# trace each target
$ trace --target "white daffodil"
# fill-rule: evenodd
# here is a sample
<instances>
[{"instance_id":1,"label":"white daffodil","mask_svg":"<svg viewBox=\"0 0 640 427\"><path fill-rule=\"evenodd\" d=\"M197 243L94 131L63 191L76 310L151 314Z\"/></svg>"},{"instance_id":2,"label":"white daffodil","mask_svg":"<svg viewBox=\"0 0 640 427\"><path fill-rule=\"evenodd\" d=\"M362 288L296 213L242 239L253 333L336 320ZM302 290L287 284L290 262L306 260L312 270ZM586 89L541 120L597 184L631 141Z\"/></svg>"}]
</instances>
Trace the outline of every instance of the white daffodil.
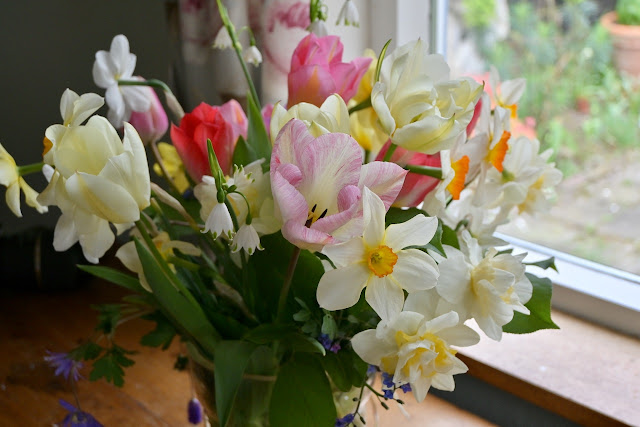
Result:
<instances>
[{"instance_id":1,"label":"white daffodil","mask_svg":"<svg viewBox=\"0 0 640 427\"><path fill-rule=\"evenodd\" d=\"M526 86L526 79L521 78L505 81L500 81L500 76L497 70L494 66L491 66L489 76L489 85L493 92L493 100L495 104L510 111L510 118L517 118L517 103L524 93Z\"/></svg>"},{"instance_id":2,"label":"white daffodil","mask_svg":"<svg viewBox=\"0 0 640 427\"><path fill-rule=\"evenodd\" d=\"M54 231L54 248L59 251L65 250L79 240L86 258L95 264L113 243L114 239L109 223L114 223L119 231L139 219L141 210L150 204L150 181L145 149L135 129L129 123L124 124L125 132L122 142L111 124L104 117L94 116L84 125L69 128L51 150L55 171L46 174L50 184L38 197L38 202L44 205L56 205L63 211Z\"/></svg>"},{"instance_id":3,"label":"white daffodil","mask_svg":"<svg viewBox=\"0 0 640 427\"><path fill-rule=\"evenodd\" d=\"M336 25L344 24L346 26L350 26L359 27L359 15L358 10L354 2L350 0L346 0L343 5L339 13Z\"/></svg>"},{"instance_id":4,"label":"white daffodil","mask_svg":"<svg viewBox=\"0 0 640 427\"><path fill-rule=\"evenodd\" d=\"M0 143L0 185L7 187L5 197L6 203L12 212L18 217L22 217L20 205L20 191L24 192L26 204L36 209L40 213L44 213L48 211L47 207L40 204L37 200L38 193L29 186L24 179L20 176L17 165L13 157L8 153L4 147Z\"/></svg>"},{"instance_id":5,"label":"white daffodil","mask_svg":"<svg viewBox=\"0 0 640 427\"><path fill-rule=\"evenodd\" d=\"M215 38L212 46L216 49L224 50L232 47L232 40L226 27L222 25Z\"/></svg>"},{"instance_id":6,"label":"white daffodil","mask_svg":"<svg viewBox=\"0 0 640 427\"><path fill-rule=\"evenodd\" d=\"M140 79L133 77L136 61L136 56L130 52L128 39L123 35L116 35L112 41L110 51L98 51L95 56L95 61L93 67L93 77L95 84L99 87L106 89L106 101L109 108L108 117L110 122L117 128L122 127L124 121L128 121L132 111L145 112L150 108L151 102L145 91L145 87L137 86L119 86L118 81Z\"/></svg>"},{"instance_id":7,"label":"white daffodil","mask_svg":"<svg viewBox=\"0 0 640 427\"><path fill-rule=\"evenodd\" d=\"M272 113L270 124L270 132L271 140L274 142L280 130L293 118L303 121L308 128L312 136L317 137L324 134L331 133L343 133L350 134L349 116L348 109L344 101L337 93L327 98L320 108L312 104L306 103L300 103L293 106L287 110L279 103L275 103Z\"/></svg>"},{"instance_id":8,"label":"white daffodil","mask_svg":"<svg viewBox=\"0 0 640 427\"><path fill-rule=\"evenodd\" d=\"M504 160L502 173L492 168L488 171L485 182L480 185L483 196L481 200L486 202L485 206L491 207L502 206L506 207L519 206L520 210L532 213L539 209L544 209L548 207L548 200L553 193L553 187L561 181L562 173L548 160L553 152L549 149L539 155L539 141L522 136L511 142L511 146Z\"/></svg>"},{"instance_id":9,"label":"white daffodil","mask_svg":"<svg viewBox=\"0 0 640 427\"><path fill-rule=\"evenodd\" d=\"M381 68L380 80L374 85L371 95L372 105L378 116L381 126L394 143L408 150L431 154L450 148L460 134L464 132L473 115L476 102L482 92L482 86L470 78L449 80L449 68L442 55L428 54L426 45L421 39L398 48L389 56L384 59Z\"/></svg>"},{"instance_id":10,"label":"white daffodil","mask_svg":"<svg viewBox=\"0 0 640 427\"><path fill-rule=\"evenodd\" d=\"M251 64L256 67L261 64L263 60L262 55L258 49L255 45L251 45L251 46L243 51L243 58L247 63Z\"/></svg>"},{"instance_id":11,"label":"white daffodil","mask_svg":"<svg viewBox=\"0 0 640 427\"><path fill-rule=\"evenodd\" d=\"M426 317L419 312L403 311L388 322L380 322L377 328L363 331L355 335L351 341L354 351L367 363L378 366L385 372L393 375L393 380L396 385L410 384L417 402L423 401L430 387L450 391L455 387L453 375L467 372L467 366L455 356L457 352L451 346L468 346L476 344L479 340L479 335L466 326L459 324L458 315L453 311L434 318Z\"/></svg>"},{"instance_id":12,"label":"white daffodil","mask_svg":"<svg viewBox=\"0 0 640 427\"><path fill-rule=\"evenodd\" d=\"M446 258L433 254L437 261L440 274L436 288L439 295L452 305L462 320L474 318L481 329L490 338L499 341L502 335L502 327L512 320L514 310L529 315L529 311L524 305L532 296L532 285L525 274L525 268L522 262L524 255L515 256L508 254L498 254L497 249L491 248L485 255L476 239L472 238L468 232L464 231L460 240L462 251L445 245Z\"/></svg>"},{"instance_id":13,"label":"white daffodil","mask_svg":"<svg viewBox=\"0 0 640 427\"><path fill-rule=\"evenodd\" d=\"M337 245L325 246L322 252L329 257L337 268L324 273L317 287L317 299L321 307L330 310L344 309L352 306L359 300L362 289L366 287L365 299L384 321L388 321L402 310L404 302L404 290L410 293L434 287L438 274L438 269L433 259L423 251L409 247L426 245L434 235L437 228L437 219L418 215L404 223L391 225L385 229L385 208L380 198L365 187L363 194L364 232L362 237L357 237Z\"/></svg>"},{"instance_id":14,"label":"white daffodil","mask_svg":"<svg viewBox=\"0 0 640 427\"><path fill-rule=\"evenodd\" d=\"M80 96L71 89L66 89L63 94L60 101L60 111L63 122L62 124L56 124L49 126L45 132L43 160L48 164L53 165L52 153L51 149L62 137L68 128L81 125L87 119L104 104L104 98L94 93L88 93Z\"/></svg>"},{"instance_id":15,"label":"white daffodil","mask_svg":"<svg viewBox=\"0 0 640 427\"><path fill-rule=\"evenodd\" d=\"M469 158L465 155L452 160L453 150L444 150L439 153L442 171L442 181L431 191L425 197L423 207L424 210L431 215L440 217L445 215L450 196L453 200L458 200L467 182L468 171L469 167ZM458 138L464 138L463 134Z\"/></svg>"},{"instance_id":16,"label":"white daffodil","mask_svg":"<svg viewBox=\"0 0 640 427\"><path fill-rule=\"evenodd\" d=\"M171 240L167 232L162 232L151 239L162 257L167 260L174 255L174 249L186 255L197 256L201 256L201 250L192 244L187 242ZM142 287L147 291L152 292L151 288L144 274L142 265L137 252L134 241L130 241L119 248L115 255L128 269L138 274ZM136 231L131 234L140 237L141 236ZM169 262L170 268L174 269L173 265ZM143 240L142 244L146 246L146 244Z\"/></svg>"}]
</instances>

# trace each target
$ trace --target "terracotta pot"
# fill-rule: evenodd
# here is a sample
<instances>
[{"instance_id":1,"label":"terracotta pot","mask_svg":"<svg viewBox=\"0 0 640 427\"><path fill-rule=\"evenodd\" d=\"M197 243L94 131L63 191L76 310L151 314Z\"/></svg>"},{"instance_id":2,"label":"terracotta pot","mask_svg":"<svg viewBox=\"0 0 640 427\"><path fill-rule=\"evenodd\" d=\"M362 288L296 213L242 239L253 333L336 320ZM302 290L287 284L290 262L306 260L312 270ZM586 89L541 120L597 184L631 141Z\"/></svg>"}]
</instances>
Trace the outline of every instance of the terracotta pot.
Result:
<instances>
[{"instance_id":1,"label":"terracotta pot","mask_svg":"<svg viewBox=\"0 0 640 427\"><path fill-rule=\"evenodd\" d=\"M635 77L640 77L640 26L624 25L617 23L617 15L614 10L605 14L601 17L600 22L609 32L612 38L614 49L614 62L618 70Z\"/></svg>"}]
</instances>

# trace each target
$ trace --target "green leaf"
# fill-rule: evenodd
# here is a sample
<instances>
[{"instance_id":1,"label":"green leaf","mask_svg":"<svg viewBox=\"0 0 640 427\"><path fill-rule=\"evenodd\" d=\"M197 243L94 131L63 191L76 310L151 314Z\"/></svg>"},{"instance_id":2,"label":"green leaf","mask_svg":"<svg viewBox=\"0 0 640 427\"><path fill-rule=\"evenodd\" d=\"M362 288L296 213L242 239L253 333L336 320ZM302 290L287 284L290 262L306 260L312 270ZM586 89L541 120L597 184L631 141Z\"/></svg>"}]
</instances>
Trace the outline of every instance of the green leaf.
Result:
<instances>
[{"instance_id":1,"label":"green leaf","mask_svg":"<svg viewBox=\"0 0 640 427\"><path fill-rule=\"evenodd\" d=\"M95 359L103 352L104 348L97 344L91 341L85 343L74 349L70 353L70 355L73 360L79 361L83 360L86 361Z\"/></svg>"},{"instance_id":2,"label":"green leaf","mask_svg":"<svg viewBox=\"0 0 640 427\"><path fill-rule=\"evenodd\" d=\"M153 292L163 310L171 317L173 323L178 326L192 339L211 355L213 355L216 342L220 337L218 333L208 320L200 306L191 303L188 299L178 292L169 279L163 272L155 259L144 245L136 239L135 244L145 275Z\"/></svg>"},{"instance_id":3,"label":"green leaf","mask_svg":"<svg viewBox=\"0 0 640 427\"><path fill-rule=\"evenodd\" d=\"M420 209L416 208L403 209L395 207L391 207L388 211L385 217L385 226L387 227L392 224L402 223L409 220L417 215L421 214L425 216L429 216L426 212Z\"/></svg>"},{"instance_id":4,"label":"green leaf","mask_svg":"<svg viewBox=\"0 0 640 427\"><path fill-rule=\"evenodd\" d=\"M238 138L234 151L233 156L233 164L240 166L240 165L245 166L247 165L257 158L257 155L254 150L241 135Z\"/></svg>"},{"instance_id":5,"label":"green leaf","mask_svg":"<svg viewBox=\"0 0 640 427\"><path fill-rule=\"evenodd\" d=\"M531 299L524 305L530 310L530 314L526 315L518 312L514 312L514 316L511 322L503 326L503 331L509 333L518 333L516 334L530 333L542 329L560 329L551 319L551 310L552 284L548 278L541 278L529 273L525 273L533 285L533 293Z\"/></svg>"},{"instance_id":6,"label":"green leaf","mask_svg":"<svg viewBox=\"0 0 640 427\"><path fill-rule=\"evenodd\" d=\"M215 382L216 410L222 427L227 424L236 395L249 360L257 345L244 341L221 341L217 343L214 354L215 372Z\"/></svg>"},{"instance_id":7,"label":"green leaf","mask_svg":"<svg viewBox=\"0 0 640 427\"><path fill-rule=\"evenodd\" d=\"M555 264L555 259L554 257L550 257L550 258L543 260L535 262L526 262L523 264L527 265L536 266L545 270L549 268L554 269L557 273L557 268Z\"/></svg>"},{"instance_id":8,"label":"green leaf","mask_svg":"<svg viewBox=\"0 0 640 427\"><path fill-rule=\"evenodd\" d=\"M334 425L337 417L331 387L322 364L310 355L296 354L293 358L282 366L279 372L273 390L270 406L270 425L284 427L290 426L323 427Z\"/></svg>"},{"instance_id":9,"label":"green leaf","mask_svg":"<svg viewBox=\"0 0 640 427\"><path fill-rule=\"evenodd\" d=\"M266 129L264 123L261 113L258 107L252 97L248 97L248 101L247 105L248 109L248 131L247 140L249 145L251 146L256 157L251 161L263 158L265 159L265 167L268 167L270 162L272 145Z\"/></svg>"},{"instance_id":10,"label":"green leaf","mask_svg":"<svg viewBox=\"0 0 640 427\"><path fill-rule=\"evenodd\" d=\"M441 243L444 245L448 245L460 250L460 247L456 231L444 224L442 224L442 234Z\"/></svg>"},{"instance_id":11,"label":"green leaf","mask_svg":"<svg viewBox=\"0 0 640 427\"><path fill-rule=\"evenodd\" d=\"M427 246L427 248L435 250L443 256L446 256L442 243L443 225L442 221L438 218L438 226L435 233L433 237Z\"/></svg>"},{"instance_id":12,"label":"green leaf","mask_svg":"<svg viewBox=\"0 0 640 427\"><path fill-rule=\"evenodd\" d=\"M111 383L121 388L124 383L124 367L128 367L134 364L133 360L126 357L126 354L132 354L133 352L125 350L121 347L115 345L110 349L100 358L93 363L93 367L89 378L92 382L102 378Z\"/></svg>"},{"instance_id":13,"label":"green leaf","mask_svg":"<svg viewBox=\"0 0 640 427\"><path fill-rule=\"evenodd\" d=\"M299 333L295 327L291 325L281 324L263 324L247 332L244 336L245 340L258 344L270 344L279 341L284 349L285 348L300 352L325 354L325 349L317 340L307 335Z\"/></svg>"},{"instance_id":14,"label":"green leaf","mask_svg":"<svg viewBox=\"0 0 640 427\"><path fill-rule=\"evenodd\" d=\"M109 267L86 265L78 265L78 268L93 275L130 290L140 293L147 293L140 284L139 280L135 277L121 272Z\"/></svg>"},{"instance_id":15,"label":"green leaf","mask_svg":"<svg viewBox=\"0 0 640 427\"><path fill-rule=\"evenodd\" d=\"M100 305L92 305L91 307L99 312L97 325L95 326L95 330L101 332L106 335L110 335L114 333L121 316L121 308L120 304L104 304Z\"/></svg>"},{"instance_id":16,"label":"green leaf","mask_svg":"<svg viewBox=\"0 0 640 427\"><path fill-rule=\"evenodd\" d=\"M156 322L156 326L154 330L143 336L140 341L141 345L152 347L158 347L162 346L162 349L165 350L169 347L176 333L176 331L172 324L158 311L155 312L143 317L144 319Z\"/></svg>"},{"instance_id":17,"label":"green leaf","mask_svg":"<svg viewBox=\"0 0 640 427\"><path fill-rule=\"evenodd\" d=\"M328 335L329 339L334 340L336 336L338 329L335 321L333 317L330 313L325 313L322 323L321 329L321 333Z\"/></svg>"}]
</instances>

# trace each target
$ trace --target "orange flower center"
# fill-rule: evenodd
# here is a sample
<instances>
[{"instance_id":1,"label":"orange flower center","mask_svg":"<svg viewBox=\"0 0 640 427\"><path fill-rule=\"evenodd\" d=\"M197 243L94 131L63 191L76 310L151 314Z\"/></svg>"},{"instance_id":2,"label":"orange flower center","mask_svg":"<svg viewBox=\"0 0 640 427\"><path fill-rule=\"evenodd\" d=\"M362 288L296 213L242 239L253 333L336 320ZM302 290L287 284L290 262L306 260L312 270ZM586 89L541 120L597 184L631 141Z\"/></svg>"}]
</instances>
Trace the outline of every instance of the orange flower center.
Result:
<instances>
[{"instance_id":1,"label":"orange flower center","mask_svg":"<svg viewBox=\"0 0 640 427\"><path fill-rule=\"evenodd\" d=\"M398 257L389 246L382 245L369 252L367 259L369 269L378 277L385 277L393 272L393 268L397 261Z\"/></svg>"},{"instance_id":2,"label":"orange flower center","mask_svg":"<svg viewBox=\"0 0 640 427\"><path fill-rule=\"evenodd\" d=\"M450 192L454 200L458 200L460 196L461 191L464 189L466 177L469 169L469 157L465 155L460 159L452 163L452 168L455 173L454 177L451 182L447 185L446 189Z\"/></svg>"},{"instance_id":3,"label":"orange flower center","mask_svg":"<svg viewBox=\"0 0 640 427\"><path fill-rule=\"evenodd\" d=\"M503 162L509 147L508 142L511 136L511 133L507 131L503 131L501 138L497 144L489 151L488 156L488 160L499 172L503 172Z\"/></svg>"},{"instance_id":4,"label":"orange flower center","mask_svg":"<svg viewBox=\"0 0 640 427\"><path fill-rule=\"evenodd\" d=\"M43 145L44 147L42 155L44 156L45 155L50 151L53 146L53 144L51 140L50 140L46 137L44 137L43 141Z\"/></svg>"}]
</instances>

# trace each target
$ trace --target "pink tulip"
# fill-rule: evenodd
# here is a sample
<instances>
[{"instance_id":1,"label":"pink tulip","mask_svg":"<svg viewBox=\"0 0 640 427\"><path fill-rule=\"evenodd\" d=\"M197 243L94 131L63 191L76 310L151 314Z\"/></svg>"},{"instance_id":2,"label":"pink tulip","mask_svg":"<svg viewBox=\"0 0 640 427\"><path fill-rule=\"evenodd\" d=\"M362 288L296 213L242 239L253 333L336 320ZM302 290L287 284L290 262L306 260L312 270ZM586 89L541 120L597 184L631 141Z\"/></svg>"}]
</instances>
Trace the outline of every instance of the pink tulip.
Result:
<instances>
[{"instance_id":1,"label":"pink tulip","mask_svg":"<svg viewBox=\"0 0 640 427\"><path fill-rule=\"evenodd\" d=\"M239 104L233 100L219 107L215 107L202 103L190 113L184 114L179 127L172 125L171 130L171 139L189 174L196 183L201 181L203 175L210 175L210 169L208 158L207 139L210 139L220 165L225 174L229 174L231 170L233 152L239 135L247 136L247 119Z\"/></svg>"},{"instance_id":2,"label":"pink tulip","mask_svg":"<svg viewBox=\"0 0 640 427\"><path fill-rule=\"evenodd\" d=\"M394 163L386 162L372 162L362 166L362 150L355 140L347 134L331 133L314 138L302 121L294 119L285 125L276 139L271 157L270 172L273 196L282 216L283 223L282 232L284 237L298 247L312 251L319 251L326 245L337 244L362 233L363 219L361 196L365 186L378 195L388 209L395 199L402 186L406 171Z\"/></svg>"},{"instance_id":3,"label":"pink tulip","mask_svg":"<svg viewBox=\"0 0 640 427\"><path fill-rule=\"evenodd\" d=\"M310 33L297 46L292 56L290 71L288 77L289 107L302 102L310 103L320 107L329 95L337 93L347 102L356 94L361 79L367 70L372 59L363 57L357 58L349 63L342 62L343 46L338 36L317 37L314 33Z\"/></svg>"},{"instance_id":4,"label":"pink tulip","mask_svg":"<svg viewBox=\"0 0 640 427\"><path fill-rule=\"evenodd\" d=\"M425 196L430 192L441 182L439 179L414 173L408 173L405 179L401 190L393 204L394 206L403 207L413 207L417 206L424 201ZM440 153L429 155L406 150L398 146L389 160L404 167L408 164L422 166L441 167ZM390 140L382 148L377 156L377 160L381 160L386 153L390 145Z\"/></svg>"},{"instance_id":5,"label":"pink tulip","mask_svg":"<svg viewBox=\"0 0 640 427\"><path fill-rule=\"evenodd\" d=\"M165 111L160 101L153 88L145 86L141 88L147 95L150 100L150 108L145 112L141 112L133 111L129 119L130 124L135 128L144 144L155 143L165 134L168 128L168 119Z\"/></svg>"}]
</instances>

